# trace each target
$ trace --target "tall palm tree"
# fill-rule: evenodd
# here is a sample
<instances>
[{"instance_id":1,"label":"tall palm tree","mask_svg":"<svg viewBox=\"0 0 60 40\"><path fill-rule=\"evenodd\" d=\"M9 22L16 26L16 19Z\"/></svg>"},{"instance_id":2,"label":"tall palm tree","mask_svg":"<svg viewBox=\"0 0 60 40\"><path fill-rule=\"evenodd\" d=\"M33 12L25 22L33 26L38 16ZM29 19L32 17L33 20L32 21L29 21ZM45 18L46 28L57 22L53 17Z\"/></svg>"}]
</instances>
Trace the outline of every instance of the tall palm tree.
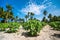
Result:
<instances>
[{"instance_id":1,"label":"tall palm tree","mask_svg":"<svg viewBox=\"0 0 60 40\"><path fill-rule=\"evenodd\" d=\"M16 16L15 21L16 23L18 20L18 16Z\"/></svg>"},{"instance_id":2,"label":"tall palm tree","mask_svg":"<svg viewBox=\"0 0 60 40\"><path fill-rule=\"evenodd\" d=\"M49 18L51 19L52 15L53 14L49 14L48 17Z\"/></svg>"},{"instance_id":3,"label":"tall palm tree","mask_svg":"<svg viewBox=\"0 0 60 40\"><path fill-rule=\"evenodd\" d=\"M0 18L4 19L1 21L6 22L8 21L6 20L13 18L13 16L12 7L10 5L6 5L7 10L3 11L5 10L1 7L0 8Z\"/></svg>"},{"instance_id":4,"label":"tall palm tree","mask_svg":"<svg viewBox=\"0 0 60 40\"><path fill-rule=\"evenodd\" d=\"M44 21L45 23L45 19L47 18L43 17L42 22Z\"/></svg>"},{"instance_id":5,"label":"tall palm tree","mask_svg":"<svg viewBox=\"0 0 60 40\"><path fill-rule=\"evenodd\" d=\"M29 16L27 15L25 16L26 20L26 22Z\"/></svg>"},{"instance_id":6,"label":"tall palm tree","mask_svg":"<svg viewBox=\"0 0 60 40\"><path fill-rule=\"evenodd\" d=\"M47 11L45 9L43 13L44 15L45 17L47 15Z\"/></svg>"},{"instance_id":7,"label":"tall palm tree","mask_svg":"<svg viewBox=\"0 0 60 40\"><path fill-rule=\"evenodd\" d=\"M0 18L4 19L5 17L5 12L3 8L4 7L0 7ZM1 22L4 22L4 20L1 20Z\"/></svg>"},{"instance_id":8,"label":"tall palm tree","mask_svg":"<svg viewBox=\"0 0 60 40\"><path fill-rule=\"evenodd\" d=\"M57 17L58 20L56 21L60 21L60 16Z\"/></svg>"},{"instance_id":9,"label":"tall palm tree","mask_svg":"<svg viewBox=\"0 0 60 40\"><path fill-rule=\"evenodd\" d=\"M30 16L30 12L29 11L27 15Z\"/></svg>"},{"instance_id":10,"label":"tall palm tree","mask_svg":"<svg viewBox=\"0 0 60 40\"><path fill-rule=\"evenodd\" d=\"M53 21L56 21L57 20L57 16L54 15L53 17Z\"/></svg>"},{"instance_id":11,"label":"tall palm tree","mask_svg":"<svg viewBox=\"0 0 60 40\"><path fill-rule=\"evenodd\" d=\"M46 22L46 18L47 12L45 9L43 13L44 15L44 16L42 20L42 21Z\"/></svg>"},{"instance_id":12,"label":"tall palm tree","mask_svg":"<svg viewBox=\"0 0 60 40\"><path fill-rule=\"evenodd\" d=\"M28 17L29 15L30 19L33 19L34 13L32 12L28 12Z\"/></svg>"},{"instance_id":13,"label":"tall palm tree","mask_svg":"<svg viewBox=\"0 0 60 40\"><path fill-rule=\"evenodd\" d=\"M6 7L7 8L6 15L6 19L5 17L6 20L14 18L13 17L12 6L7 4Z\"/></svg>"},{"instance_id":14,"label":"tall palm tree","mask_svg":"<svg viewBox=\"0 0 60 40\"><path fill-rule=\"evenodd\" d=\"M44 17L43 16L42 22L46 22L47 24L48 20Z\"/></svg>"},{"instance_id":15,"label":"tall palm tree","mask_svg":"<svg viewBox=\"0 0 60 40\"><path fill-rule=\"evenodd\" d=\"M1 6L0 9L0 19L4 13L4 10Z\"/></svg>"},{"instance_id":16,"label":"tall palm tree","mask_svg":"<svg viewBox=\"0 0 60 40\"><path fill-rule=\"evenodd\" d=\"M33 19L34 13L32 12L27 12L29 13L25 16L26 20L26 22L28 18L32 20Z\"/></svg>"},{"instance_id":17,"label":"tall palm tree","mask_svg":"<svg viewBox=\"0 0 60 40\"><path fill-rule=\"evenodd\" d=\"M50 14L48 16L50 22L52 19L52 14Z\"/></svg>"},{"instance_id":18,"label":"tall palm tree","mask_svg":"<svg viewBox=\"0 0 60 40\"><path fill-rule=\"evenodd\" d=\"M8 4L6 5L7 11L11 11L12 10L12 6Z\"/></svg>"},{"instance_id":19,"label":"tall palm tree","mask_svg":"<svg viewBox=\"0 0 60 40\"><path fill-rule=\"evenodd\" d=\"M30 12L30 18L32 21L34 14L33 12Z\"/></svg>"}]
</instances>

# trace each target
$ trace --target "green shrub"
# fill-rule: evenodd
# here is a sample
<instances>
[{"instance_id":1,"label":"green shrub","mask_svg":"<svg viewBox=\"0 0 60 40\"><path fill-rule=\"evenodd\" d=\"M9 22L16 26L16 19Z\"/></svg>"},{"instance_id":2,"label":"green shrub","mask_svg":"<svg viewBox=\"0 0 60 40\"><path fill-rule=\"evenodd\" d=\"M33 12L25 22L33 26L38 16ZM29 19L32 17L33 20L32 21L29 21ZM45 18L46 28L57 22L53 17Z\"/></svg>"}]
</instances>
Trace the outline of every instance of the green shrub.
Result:
<instances>
[{"instance_id":1,"label":"green shrub","mask_svg":"<svg viewBox=\"0 0 60 40\"><path fill-rule=\"evenodd\" d=\"M38 34L36 33L39 33L42 28L42 23L40 21L34 20L28 20L28 21L24 23L24 27L22 27L26 30L28 30L29 35L34 36Z\"/></svg>"},{"instance_id":2,"label":"green shrub","mask_svg":"<svg viewBox=\"0 0 60 40\"><path fill-rule=\"evenodd\" d=\"M12 22L8 23L0 23L0 31L5 31L9 33L15 32L19 29L20 23ZM7 29L9 30L6 30Z\"/></svg>"},{"instance_id":3,"label":"green shrub","mask_svg":"<svg viewBox=\"0 0 60 40\"><path fill-rule=\"evenodd\" d=\"M57 22L52 22L49 24L52 28L56 30L60 30L60 22L56 21Z\"/></svg>"},{"instance_id":4,"label":"green shrub","mask_svg":"<svg viewBox=\"0 0 60 40\"><path fill-rule=\"evenodd\" d=\"M42 23L42 26L44 26L48 24L44 22L40 22Z\"/></svg>"},{"instance_id":5,"label":"green shrub","mask_svg":"<svg viewBox=\"0 0 60 40\"><path fill-rule=\"evenodd\" d=\"M5 31L3 30L7 29L9 24L7 23L0 23L0 31Z\"/></svg>"},{"instance_id":6,"label":"green shrub","mask_svg":"<svg viewBox=\"0 0 60 40\"><path fill-rule=\"evenodd\" d=\"M9 30L6 31L9 33L17 32L17 31L19 28L20 24L18 23L12 22L14 23L9 23L9 27L8 25Z\"/></svg>"}]
</instances>

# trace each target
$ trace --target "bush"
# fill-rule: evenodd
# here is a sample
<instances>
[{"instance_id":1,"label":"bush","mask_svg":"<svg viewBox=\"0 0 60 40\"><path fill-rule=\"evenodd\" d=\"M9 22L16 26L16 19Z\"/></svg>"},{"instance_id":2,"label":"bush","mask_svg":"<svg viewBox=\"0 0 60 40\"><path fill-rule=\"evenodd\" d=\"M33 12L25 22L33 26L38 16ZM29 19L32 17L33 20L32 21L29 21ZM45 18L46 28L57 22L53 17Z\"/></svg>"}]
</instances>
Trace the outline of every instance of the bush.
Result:
<instances>
[{"instance_id":1,"label":"bush","mask_svg":"<svg viewBox=\"0 0 60 40\"><path fill-rule=\"evenodd\" d=\"M55 30L60 30L60 22L56 21L57 22L51 22L49 25Z\"/></svg>"},{"instance_id":2,"label":"bush","mask_svg":"<svg viewBox=\"0 0 60 40\"><path fill-rule=\"evenodd\" d=\"M5 31L5 29L7 29L9 24L7 23L0 23L0 31Z\"/></svg>"},{"instance_id":3,"label":"bush","mask_svg":"<svg viewBox=\"0 0 60 40\"><path fill-rule=\"evenodd\" d=\"M5 31L9 33L16 32L19 28L20 24L15 22L10 22L12 23L0 23L0 31ZM8 30L7 31L7 29L8 29Z\"/></svg>"},{"instance_id":4,"label":"bush","mask_svg":"<svg viewBox=\"0 0 60 40\"><path fill-rule=\"evenodd\" d=\"M40 22L42 23L42 26L44 26L48 24L44 22Z\"/></svg>"},{"instance_id":5,"label":"bush","mask_svg":"<svg viewBox=\"0 0 60 40\"><path fill-rule=\"evenodd\" d=\"M5 31L9 33L17 32L17 31L19 28L20 24L18 23L12 22L14 23L9 23L9 27L8 25L9 30Z\"/></svg>"},{"instance_id":6,"label":"bush","mask_svg":"<svg viewBox=\"0 0 60 40\"><path fill-rule=\"evenodd\" d=\"M25 22L23 26L25 27L22 27L26 30L28 30L29 35L34 36L38 34L36 33L39 33L42 28L42 25L40 21L34 20L27 20L29 21Z\"/></svg>"}]
</instances>

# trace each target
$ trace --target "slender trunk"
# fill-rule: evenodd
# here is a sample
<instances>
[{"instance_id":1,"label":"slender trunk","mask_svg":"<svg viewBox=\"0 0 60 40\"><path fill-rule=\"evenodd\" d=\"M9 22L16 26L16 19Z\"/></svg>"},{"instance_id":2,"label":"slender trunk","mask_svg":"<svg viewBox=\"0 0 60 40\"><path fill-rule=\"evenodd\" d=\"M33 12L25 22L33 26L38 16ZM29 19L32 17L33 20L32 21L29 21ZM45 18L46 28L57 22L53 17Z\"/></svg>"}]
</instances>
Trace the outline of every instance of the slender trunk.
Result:
<instances>
[{"instance_id":1,"label":"slender trunk","mask_svg":"<svg viewBox=\"0 0 60 40\"><path fill-rule=\"evenodd\" d=\"M27 23L27 19L26 17L26 21Z\"/></svg>"}]
</instances>

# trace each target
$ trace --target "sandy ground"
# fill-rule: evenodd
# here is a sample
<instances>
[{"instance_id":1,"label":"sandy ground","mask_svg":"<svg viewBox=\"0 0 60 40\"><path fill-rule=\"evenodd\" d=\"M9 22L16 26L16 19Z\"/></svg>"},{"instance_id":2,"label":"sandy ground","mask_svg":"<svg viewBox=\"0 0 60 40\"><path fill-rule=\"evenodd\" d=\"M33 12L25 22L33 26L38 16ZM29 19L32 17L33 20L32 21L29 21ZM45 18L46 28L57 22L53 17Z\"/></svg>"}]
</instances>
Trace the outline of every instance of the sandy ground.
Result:
<instances>
[{"instance_id":1,"label":"sandy ground","mask_svg":"<svg viewBox=\"0 0 60 40\"><path fill-rule=\"evenodd\" d=\"M60 40L60 36L59 35L60 35L60 31L55 31L51 29L51 27L48 25L45 26L41 31L39 34L39 36L36 37L29 37L29 36L26 36L26 34L25 35L26 31L21 28L20 28L19 32L16 33L10 33L10 34L9 33L0 32L0 40ZM55 34L55 35L54 35ZM58 35L59 34L59 35Z\"/></svg>"}]
</instances>

